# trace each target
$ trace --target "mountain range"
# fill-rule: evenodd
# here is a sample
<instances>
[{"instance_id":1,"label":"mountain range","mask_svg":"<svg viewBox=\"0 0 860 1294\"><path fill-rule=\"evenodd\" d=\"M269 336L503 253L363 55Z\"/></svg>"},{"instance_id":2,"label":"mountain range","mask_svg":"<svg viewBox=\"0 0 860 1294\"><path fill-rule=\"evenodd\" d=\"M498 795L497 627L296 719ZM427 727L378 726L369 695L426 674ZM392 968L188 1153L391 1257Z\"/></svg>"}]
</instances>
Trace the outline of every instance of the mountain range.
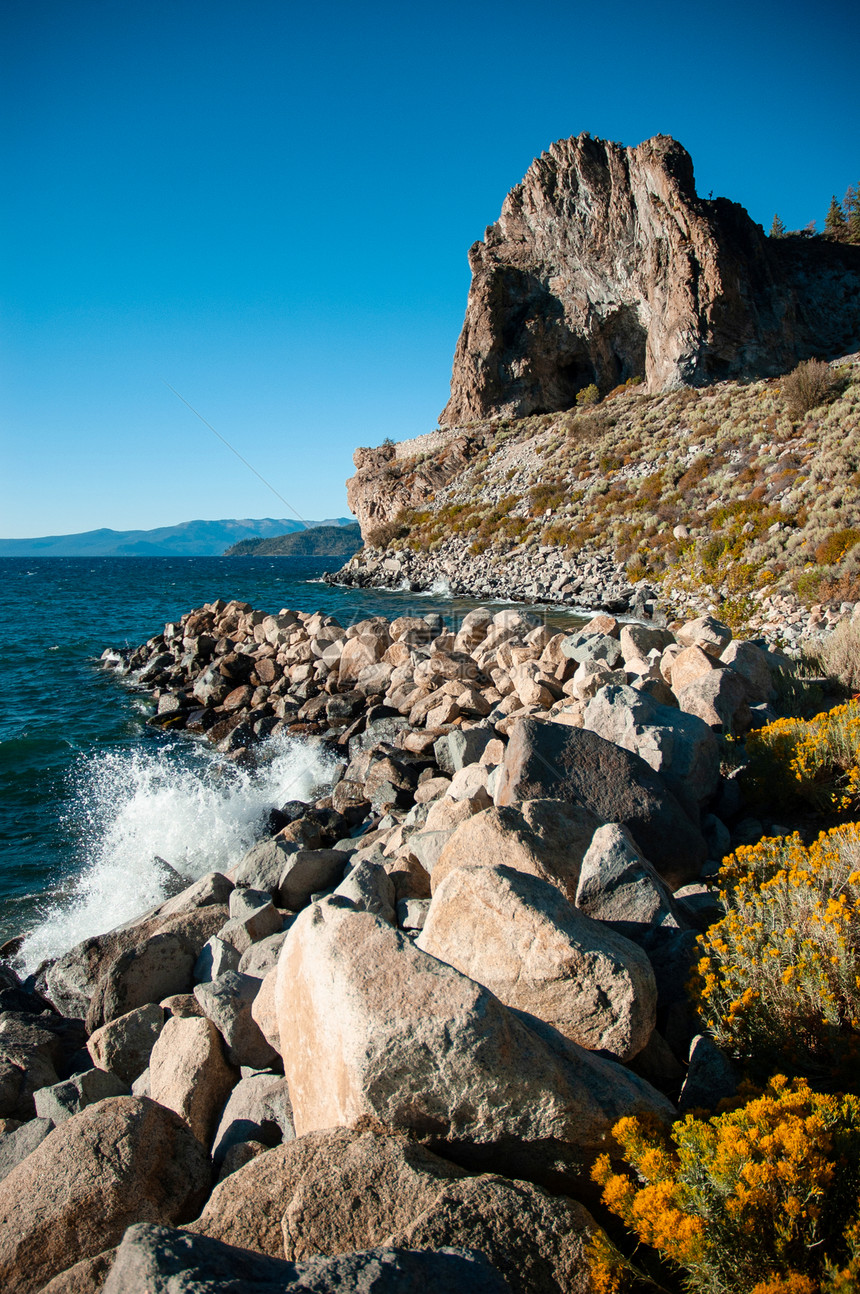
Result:
<instances>
[{"instance_id":1,"label":"mountain range","mask_svg":"<svg viewBox=\"0 0 860 1294\"><path fill-rule=\"evenodd\" d=\"M105 528L68 535L58 535L21 539L0 539L0 556L219 556L237 542L247 539L265 539L307 529L304 523L290 519L249 519L193 520L174 525L147 530L119 531ZM340 527L355 524L352 517L327 519L320 522L308 522L307 527Z\"/></svg>"}]
</instances>

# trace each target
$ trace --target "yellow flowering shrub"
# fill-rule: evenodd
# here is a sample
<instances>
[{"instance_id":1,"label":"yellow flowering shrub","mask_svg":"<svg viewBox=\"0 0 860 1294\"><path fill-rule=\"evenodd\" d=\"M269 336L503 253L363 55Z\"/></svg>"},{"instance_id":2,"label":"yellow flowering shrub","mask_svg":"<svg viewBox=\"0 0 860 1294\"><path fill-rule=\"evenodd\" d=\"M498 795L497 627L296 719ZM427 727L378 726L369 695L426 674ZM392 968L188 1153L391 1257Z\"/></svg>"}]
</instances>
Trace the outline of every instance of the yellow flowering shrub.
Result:
<instances>
[{"instance_id":1,"label":"yellow flowering shrub","mask_svg":"<svg viewBox=\"0 0 860 1294\"><path fill-rule=\"evenodd\" d=\"M860 1075L853 1073L860 1043L860 824L849 824L823 833L807 848L798 835L763 839L754 846L741 847L724 862L719 875L727 915L698 939L702 954L692 988L702 1019L720 1046L757 1066L787 1066L796 1071L832 1075L841 1069L849 1087L857 1083Z\"/></svg>"},{"instance_id":2,"label":"yellow flowering shrub","mask_svg":"<svg viewBox=\"0 0 860 1294\"><path fill-rule=\"evenodd\" d=\"M783 718L749 734L746 740L746 750L749 760L746 779L753 792L771 800L804 800L823 813L842 813L860 807L860 703L852 701L808 720L797 718Z\"/></svg>"},{"instance_id":3,"label":"yellow flowering shrub","mask_svg":"<svg viewBox=\"0 0 860 1294\"><path fill-rule=\"evenodd\" d=\"M602 1234L590 1243L589 1258L595 1288L602 1294L615 1294L644 1285L664 1289L682 1278L685 1288L707 1294L816 1294L841 1288L828 1282L842 1271L838 1264L852 1261L860 1184L860 1098L816 1093L804 1081L773 1077L766 1092L739 1108L704 1121L690 1114L668 1130L656 1121L623 1118L612 1130L625 1165L620 1172L607 1154L600 1157L593 1171L605 1206L625 1224L637 1243L632 1257Z\"/></svg>"}]
</instances>

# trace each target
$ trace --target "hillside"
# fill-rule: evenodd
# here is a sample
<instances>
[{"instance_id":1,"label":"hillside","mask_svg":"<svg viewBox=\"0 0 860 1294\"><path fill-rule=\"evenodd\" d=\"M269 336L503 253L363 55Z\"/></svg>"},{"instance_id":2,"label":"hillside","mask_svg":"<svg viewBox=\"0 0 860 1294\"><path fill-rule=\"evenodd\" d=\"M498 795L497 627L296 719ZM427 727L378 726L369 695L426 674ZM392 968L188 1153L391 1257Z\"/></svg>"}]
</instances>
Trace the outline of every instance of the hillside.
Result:
<instances>
[{"instance_id":1,"label":"hillside","mask_svg":"<svg viewBox=\"0 0 860 1294\"><path fill-rule=\"evenodd\" d=\"M860 354L823 366L823 396L807 410L799 411L792 378L728 382L649 395L640 384L620 387L590 407L520 419L495 419L356 455L359 470L349 483L350 503L362 523L367 547L341 573L348 582L432 581L442 575L465 592L522 595L510 573L524 568L535 599L580 604L576 573L599 557L632 587L644 580L667 608L714 605L729 621L759 623L785 594L792 605L860 600Z\"/></svg>"},{"instance_id":2,"label":"hillside","mask_svg":"<svg viewBox=\"0 0 860 1294\"><path fill-rule=\"evenodd\" d=\"M40 556L220 556L230 545L247 538L267 538L305 529L305 523L289 519L252 519L194 520L171 526L145 530L118 531L104 528L75 534L46 536L23 539L0 539L0 555L9 557ZM352 519L339 518L318 524L333 526L348 525Z\"/></svg>"},{"instance_id":3,"label":"hillside","mask_svg":"<svg viewBox=\"0 0 860 1294\"><path fill-rule=\"evenodd\" d=\"M242 540L227 550L224 556L278 556L297 555L350 556L362 546L360 526L356 523L333 526L316 526L291 533L268 538Z\"/></svg>"}]
</instances>

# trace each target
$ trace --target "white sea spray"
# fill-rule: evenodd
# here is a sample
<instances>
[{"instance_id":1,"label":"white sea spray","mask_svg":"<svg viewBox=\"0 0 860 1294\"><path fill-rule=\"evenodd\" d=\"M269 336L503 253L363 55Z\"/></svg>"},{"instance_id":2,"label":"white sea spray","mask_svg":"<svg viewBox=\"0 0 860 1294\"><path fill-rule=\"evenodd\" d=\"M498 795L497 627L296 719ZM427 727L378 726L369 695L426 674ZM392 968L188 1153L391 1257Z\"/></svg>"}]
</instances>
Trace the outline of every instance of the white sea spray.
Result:
<instances>
[{"instance_id":1,"label":"white sea spray","mask_svg":"<svg viewBox=\"0 0 860 1294\"><path fill-rule=\"evenodd\" d=\"M332 780L334 760L323 748L298 738L280 737L265 744L256 768L245 768L218 759L208 747L193 742L171 747L120 749L84 758L75 770L77 797L71 816L78 838L79 873L63 891L46 899L40 918L23 943L19 961L31 971L45 959L58 957L80 941L136 918L165 899L172 876L155 860L162 859L189 881L212 871L225 871L235 864L257 838L270 810L290 800L309 800Z\"/></svg>"}]
</instances>

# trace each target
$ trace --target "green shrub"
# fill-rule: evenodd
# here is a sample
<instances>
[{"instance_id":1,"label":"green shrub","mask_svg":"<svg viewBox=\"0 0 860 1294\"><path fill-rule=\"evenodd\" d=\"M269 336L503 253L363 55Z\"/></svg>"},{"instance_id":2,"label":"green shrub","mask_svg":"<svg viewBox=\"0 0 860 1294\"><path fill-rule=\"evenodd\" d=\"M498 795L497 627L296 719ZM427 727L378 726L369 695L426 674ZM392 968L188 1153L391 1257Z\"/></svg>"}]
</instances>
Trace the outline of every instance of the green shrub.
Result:
<instances>
[{"instance_id":1,"label":"green shrub","mask_svg":"<svg viewBox=\"0 0 860 1294\"><path fill-rule=\"evenodd\" d=\"M580 390L576 396L576 403L579 408L594 406L599 402L600 396L599 390L596 384L592 383Z\"/></svg>"}]
</instances>

